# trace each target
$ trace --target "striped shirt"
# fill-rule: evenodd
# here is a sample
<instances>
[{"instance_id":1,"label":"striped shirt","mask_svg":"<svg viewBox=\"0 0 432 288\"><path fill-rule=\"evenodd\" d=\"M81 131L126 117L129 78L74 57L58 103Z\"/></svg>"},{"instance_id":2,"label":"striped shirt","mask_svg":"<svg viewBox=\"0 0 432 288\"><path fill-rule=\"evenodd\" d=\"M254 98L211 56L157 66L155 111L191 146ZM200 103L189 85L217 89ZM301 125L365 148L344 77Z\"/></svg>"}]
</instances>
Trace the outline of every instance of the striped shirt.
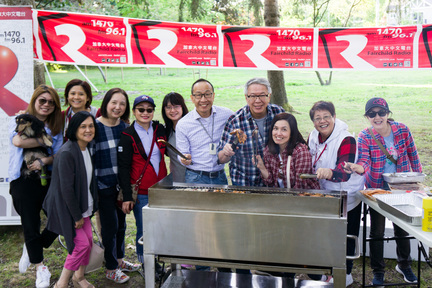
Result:
<instances>
[{"instance_id":1,"label":"striped shirt","mask_svg":"<svg viewBox=\"0 0 432 288\"><path fill-rule=\"evenodd\" d=\"M213 105L211 117L206 118L202 118L195 109L179 120L176 127L176 137L177 149L184 154L191 154L193 164L186 167L188 168L200 171L212 172L224 169L224 164L217 164L218 159L217 154L210 154L210 144L213 143L215 152L221 136L224 127L227 120L233 113L230 109Z\"/></svg>"},{"instance_id":2,"label":"striped shirt","mask_svg":"<svg viewBox=\"0 0 432 288\"><path fill-rule=\"evenodd\" d=\"M97 179L99 189L105 189L117 185L118 181L117 148L121 133L129 125L122 121L121 120L119 125L111 127L106 126L96 119L97 128L95 151L94 161L95 167L95 175Z\"/></svg>"},{"instance_id":3,"label":"striped shirt","mask_svg":"<svg viewBox=\"0 0 432 288\"><path fill-rule=\"evenodd\" d=\"M260 170L252 163L252 157L254 149L252 133L258 126L253 118L248 105L246 105L229 118L226 124L220 141L218 147L218 152L222 150L227 143L232 143L234 136L229 134L235 129L240 129L244 131L247 136L245 143L239 144L235 154L231 159L229 165L230 171L230 175L233 185L240 186L263 186ZM267 114L264 125L264 135L258 134L258 153L263 158L263 148L267 145L270 125L275 115L285 111L280 106L273 104L268 104L267 109Z\"/></svg>"},{"instance_id":4,"label":"striped shirt","mask_svg":"<svg viewBox=\"0 0 432 288\"><path fill-rule=\"evenodd\" d=\"M367 188L382 188L384 181L382 177L386 160L386 155L381 150L372 137L367 128L360 132L358 139L358 147L359 155L357 164L362 165L365 171L365 184ZM408 127L402 123L394 122L389 122L394 135L394 147L397 152L398 157L396 170L399 172L410 172L411 170L415 172L422 172L422 167L414 140ZM372 128L372 130L377 140L381 142L385 148L387 148L383 137Z\"/></svg>"}]
</instances>

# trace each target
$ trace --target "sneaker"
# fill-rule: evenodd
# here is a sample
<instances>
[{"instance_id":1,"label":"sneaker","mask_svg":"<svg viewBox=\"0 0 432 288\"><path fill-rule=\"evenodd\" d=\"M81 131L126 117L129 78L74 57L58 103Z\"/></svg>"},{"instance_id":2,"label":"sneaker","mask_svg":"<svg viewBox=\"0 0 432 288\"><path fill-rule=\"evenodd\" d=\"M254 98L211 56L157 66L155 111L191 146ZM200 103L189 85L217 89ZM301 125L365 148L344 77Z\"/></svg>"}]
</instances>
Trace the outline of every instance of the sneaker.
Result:
<instances>
[{"instance_id":1,"label":"sneaker","mask_svg":"<svg viewBox=\"0 0 432 288\"><path fill-rule=\"evenodd\" d=\"M354 281L353 280L352 274L346 274L346 287L347 287L352 284L353 284Z\"/></svg>"},{"instance_id":2,"label":"sneaker","mask_svg":"<svg viewBox=\"0 0 432 288\"><path fill-rule=\"evenodd\" d=\"M134 272L139 270L141 266L140 264L134 264L129 262L125 260L124 259L122 263L118 268L118 269L124 272Z\"/></svg>"},{"instance_id":3,"label":"sneaker","mask_svg":"<svg viewBox=\"0 0 432 288\"><path fill-rule=\"evenodd\" d=\"M408 283L417 283L417 278L413 273L411 267L406 268L402 269L397 264L395 268L397 272L404 276L404 281Z\"/></svg>"},{"instance_id":4,"label":"sneaker","mask_svg":"<svg viewBox=\"0 0 432 288\"><path fill-rule=\"evenodd\" d=\"M26 245L24 242L23 249L23 250L21 258L19 262L19 272L24 274L30 265L31 264L30 261L26 247Z\"/></svg>"},{"instance_id":5,"label":"sneaker","mask_svg":"<svg viewBox=\"0 0 432 288\"><path fill-rule=\"evenodd\" d=\"M37 269L36 274L36 288L48 288L50 285L50 280L51 274L48 269L49 268L44 265L40 265Z\"/></svg>"},{"instance_id":6,"label":"sneaker","mask_svg":"<svg viewBox=\"0 0 432 288\"><path fill-rule=\"evenodd\" d=\"M383 285L384 283L384 273L374 273L374 277L372 283L374 285Z\"/></svg>"},{"instance_id":7,"label":"sneaker","mask_svg":"<svg viewBox=\"0 0 432 288\"><path fill-rule=\"evenodd\" d=\"M106 278L113 281L118 284L124 283L128 281L130 278L130 277L123 273L120 269L116 269L115 271L109 272L106 273Z\"/></svg>"},{"instance_id":8,"label":"sneaker","mask_svg":"<svg viewBox=\"0 0 432 288\"><path fill-rule=\"evenodd\" d=\"M321 279L319 280L321 281L329 283L333 283L334 281L332 276L330 275L322 275Z\"/></svg>"}]
</instances>

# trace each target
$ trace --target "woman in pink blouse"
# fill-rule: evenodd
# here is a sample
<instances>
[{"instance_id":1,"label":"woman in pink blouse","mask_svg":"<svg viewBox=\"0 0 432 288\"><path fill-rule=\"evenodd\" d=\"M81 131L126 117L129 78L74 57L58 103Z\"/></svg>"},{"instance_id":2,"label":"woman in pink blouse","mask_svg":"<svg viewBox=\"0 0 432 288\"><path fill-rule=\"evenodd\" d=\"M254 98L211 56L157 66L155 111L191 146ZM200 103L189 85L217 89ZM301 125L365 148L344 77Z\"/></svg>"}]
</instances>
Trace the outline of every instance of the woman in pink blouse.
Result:
<instances>
[{"instance_id":1,"label":"woman in pink blouse","mask_svg":"<svg viewBox=\"0 0 432 288\"><path fill-rule=\"evenodd\" d=\"M257 166L260 170L264 182L267 186L274 187L302 189L319 189L319 184L316 180L310 179L301 179L299 174L308 174L312 173L312 159L306 143L298 129L296 120L293 115L286 113L280 113L274 117L269 130L271 134L269 141L263 152L263 159L258 155L256 160ZM289 184L287 181L287 171L289 171ZM289 169L286 168L289 162Z\"/></svg>"}]
</instances>

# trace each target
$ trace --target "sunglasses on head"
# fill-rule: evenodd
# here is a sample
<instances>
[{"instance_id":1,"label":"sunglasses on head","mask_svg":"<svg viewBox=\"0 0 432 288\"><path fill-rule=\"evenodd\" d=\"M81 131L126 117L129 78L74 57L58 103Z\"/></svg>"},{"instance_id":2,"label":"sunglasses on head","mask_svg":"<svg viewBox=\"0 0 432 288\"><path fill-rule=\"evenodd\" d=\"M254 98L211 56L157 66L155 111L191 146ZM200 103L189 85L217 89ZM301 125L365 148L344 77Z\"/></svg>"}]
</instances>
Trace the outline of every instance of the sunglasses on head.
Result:
<instances>
[{"instance_id":1,"label":"sunglasses on head","mask_svg":"<svg viewBox=\"0 0 432 288\"><path fill-rule=\"evenodd\" d=\"M136 108L139 112L140 113L144 113L146 111L147 113L151 113L155 110L151 108Z\"/></svg>"},{"instance_id":2,"label":"sunglasses on head","mask_svg":"<svg viewBox=\"0 0 432 288\"><path fill-rule=\"evenodd\" d=\"M53 100L48 100L44 98L39 98L38 101L41 106L46 104L47 102L49 106L54 106L55 104Z\"/></svg>"},{"instance_id":3,"label":"sunglasses on head","mask_svg":"<svg viewBox=\"0 0 432 288\"><path fill-rule=\"evenodd\" d=\"M377 113L380 117L383 117L387 115L387 111L385 110L381 110L377 112L375 111L370 111L367 113L366 114L367 117L372 118L376 117Z\"/></svg>"}]
</instances>

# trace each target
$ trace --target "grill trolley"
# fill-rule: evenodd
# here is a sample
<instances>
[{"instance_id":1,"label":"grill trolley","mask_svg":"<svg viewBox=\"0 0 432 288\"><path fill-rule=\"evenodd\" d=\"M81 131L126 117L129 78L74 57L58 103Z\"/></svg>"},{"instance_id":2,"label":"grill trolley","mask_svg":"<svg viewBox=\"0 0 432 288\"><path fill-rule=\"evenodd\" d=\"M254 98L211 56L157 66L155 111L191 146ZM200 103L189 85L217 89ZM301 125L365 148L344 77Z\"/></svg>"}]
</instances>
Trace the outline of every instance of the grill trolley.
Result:
<instances>
[{"instance_id":1,"label":"grill trolley","mask_svg":"<svg viewBox=\"0 0 432 288\"><path fill-rule=\"evenodd\" d=\"M149 204L143 208L143 232L145 278L146 288L155 288L154 260L155 254L163 261L196 265L271 271L322 274L328 273L334 276L334 287L340 288L345 287L346 255L347 195L345 191L303 190L256 187L189 184L173 182L168 176L149 189Z\"/></svg>"}]
</instances>

